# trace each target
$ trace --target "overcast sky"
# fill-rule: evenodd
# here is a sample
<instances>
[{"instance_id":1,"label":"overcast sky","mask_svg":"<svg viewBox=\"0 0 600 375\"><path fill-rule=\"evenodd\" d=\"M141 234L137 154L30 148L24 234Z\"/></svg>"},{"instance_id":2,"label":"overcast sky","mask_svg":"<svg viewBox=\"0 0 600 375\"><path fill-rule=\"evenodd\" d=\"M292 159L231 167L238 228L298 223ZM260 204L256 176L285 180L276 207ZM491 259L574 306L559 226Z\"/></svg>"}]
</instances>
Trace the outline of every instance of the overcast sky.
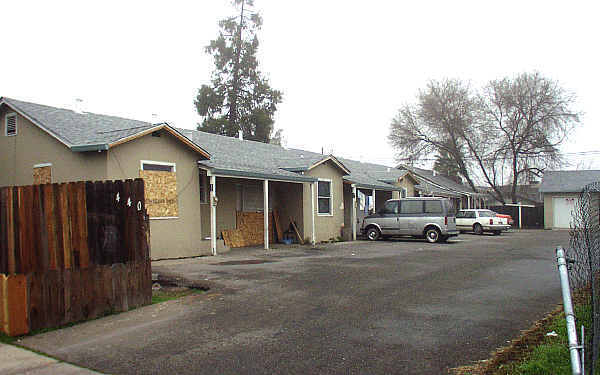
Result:
<instances>
[{"instance_id":1,"label":"overcast sky","mask_svg":"<svg viewBox=\"0 0 600 375\"><path fill-rule=\"evenodd\" d=\"M288 146L320 152L322 148L339 156L395 166L394 153L387 141L390 123L402 103L414 101L416 93L429 79L460 78L479 86L488 80L536 70L560 83L578 95L578 108L586 113L582 123L562 150L569 153L600 150L599 49L599 12L595 1L322 1L255 0L255 7L263 16L259 53L260 69L268 75L272 87L284 92L284 100L277 111L275 127L282 128ZM193 128L202 120L196 113L193 103L197 89L209 80L213 67L212 60L203 49L218 33L218 20L235 13L228 0L166 1L20 1L3 1L0 24L3 32L0 95L49 105L72 108L76 98L83 98L85 111L152 121L152 114L178 127ZM600 168L600 163L592 163L599 155L570 157L574 167Z\"/></svg>"}]
</instances>

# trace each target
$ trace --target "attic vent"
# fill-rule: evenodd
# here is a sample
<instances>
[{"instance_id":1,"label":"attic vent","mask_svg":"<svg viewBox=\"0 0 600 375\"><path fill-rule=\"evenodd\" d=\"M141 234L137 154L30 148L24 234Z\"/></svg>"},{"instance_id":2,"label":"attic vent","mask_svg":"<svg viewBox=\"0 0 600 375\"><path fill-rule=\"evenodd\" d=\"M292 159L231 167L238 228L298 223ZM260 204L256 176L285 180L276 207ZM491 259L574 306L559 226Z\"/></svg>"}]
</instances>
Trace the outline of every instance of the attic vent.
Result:
<instances>
[{"instance_id":1,"label":"attic vent","mask_svg":"<svg viewBox=\"0 0 600 375\"><path fill-rule=\"evenodd\" d=\"M161 137L160 131L155 131L153 132L152 133L152 137Z\"/></svg>"},{"instance_id":2,"label":"attic vent","mask_svg":"<svg viewBox=\"0 0 600 375\"><path fill-rule=\"evenodd\" d=\"M8 136L13 136L17 135L17 115L13 113L14 114L7 114L5 118L5 135Z\"/></svg>"}]
</instances>

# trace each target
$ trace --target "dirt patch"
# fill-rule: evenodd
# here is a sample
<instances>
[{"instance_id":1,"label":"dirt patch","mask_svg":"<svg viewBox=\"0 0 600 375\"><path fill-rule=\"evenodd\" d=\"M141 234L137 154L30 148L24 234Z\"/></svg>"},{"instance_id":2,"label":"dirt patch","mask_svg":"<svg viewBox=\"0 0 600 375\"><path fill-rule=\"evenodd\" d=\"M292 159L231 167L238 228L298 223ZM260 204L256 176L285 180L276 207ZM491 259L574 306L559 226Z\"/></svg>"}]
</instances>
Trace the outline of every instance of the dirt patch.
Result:
<instances>
[{"instance_id":1,"label":"dirt patch","mask_svg":"<svg viewBox=\"0 0 600 375\"><path fill-rule=\"evenodd\" d=\"M561 313L563 308L559 306L540 320L534 323L532 327L526 330L522 331L519 337L511 341L510 345L500 348L493 352L490 358L471 365L450 369L448 374L455 375L503 375L501 367L509 363L523 360L535 347L544 341L547 330L553 319Z\"/></svg>"}]
</instances>

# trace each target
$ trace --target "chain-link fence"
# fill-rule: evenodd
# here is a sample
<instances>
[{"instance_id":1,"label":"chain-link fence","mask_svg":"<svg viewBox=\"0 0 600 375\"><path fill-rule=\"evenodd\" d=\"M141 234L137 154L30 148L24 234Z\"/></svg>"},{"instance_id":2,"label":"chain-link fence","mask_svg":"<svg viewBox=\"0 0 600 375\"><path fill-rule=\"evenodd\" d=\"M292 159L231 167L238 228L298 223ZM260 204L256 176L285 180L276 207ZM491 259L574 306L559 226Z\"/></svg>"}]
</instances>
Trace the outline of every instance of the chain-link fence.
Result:
<instances>
[{"instance_id":1,"label":"chain-link fence","mask_svg":"<svg viewBox=\"0 0 600 375\"><path fill-rule=\"evenodd\" d=\"M598 362L600 349L600 181L588 185L584 188L573 210L573 220L570 235L570 247L567 251L567 258L573 261L569 273L570 284L579 298L584 298L591 304L592 310L593 327L587 327L585 349L586 356L585 361L587 374L599 373L596 368L600 366Z\"/></svg>"}]
</instances>

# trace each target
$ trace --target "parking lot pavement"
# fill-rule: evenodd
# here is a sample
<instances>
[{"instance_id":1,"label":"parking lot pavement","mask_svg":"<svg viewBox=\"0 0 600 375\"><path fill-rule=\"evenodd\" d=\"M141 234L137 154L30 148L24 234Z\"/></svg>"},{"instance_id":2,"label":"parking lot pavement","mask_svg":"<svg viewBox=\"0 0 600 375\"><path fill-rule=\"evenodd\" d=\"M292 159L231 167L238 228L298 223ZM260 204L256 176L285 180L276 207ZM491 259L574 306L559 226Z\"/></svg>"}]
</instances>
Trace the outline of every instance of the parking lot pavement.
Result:
<instances>
[{"instance_id":1,"label":"parking lot pavement","mask_svg":"<svg viewBox=\"0 0 600 375\"><path fill-rule=\"evenodd\" d=\"M152 306L24 339L22 344L74 363L80 363L103 372L117 374L158 373L203 374L270 374L274 373L365 374L444 374L448 368L487 358L491 351L504 344L560 303L560 289L554 261L554 246L568 246L568 231L514 231L500 236L463 234L448 243L434 244L408 239L371 242L362 241L323 245L318 248L241 249L216 257L153 262L153 272L176 274L191 280L204 280L212 284L210 292Z\"/></svg>"}]
</instances>

